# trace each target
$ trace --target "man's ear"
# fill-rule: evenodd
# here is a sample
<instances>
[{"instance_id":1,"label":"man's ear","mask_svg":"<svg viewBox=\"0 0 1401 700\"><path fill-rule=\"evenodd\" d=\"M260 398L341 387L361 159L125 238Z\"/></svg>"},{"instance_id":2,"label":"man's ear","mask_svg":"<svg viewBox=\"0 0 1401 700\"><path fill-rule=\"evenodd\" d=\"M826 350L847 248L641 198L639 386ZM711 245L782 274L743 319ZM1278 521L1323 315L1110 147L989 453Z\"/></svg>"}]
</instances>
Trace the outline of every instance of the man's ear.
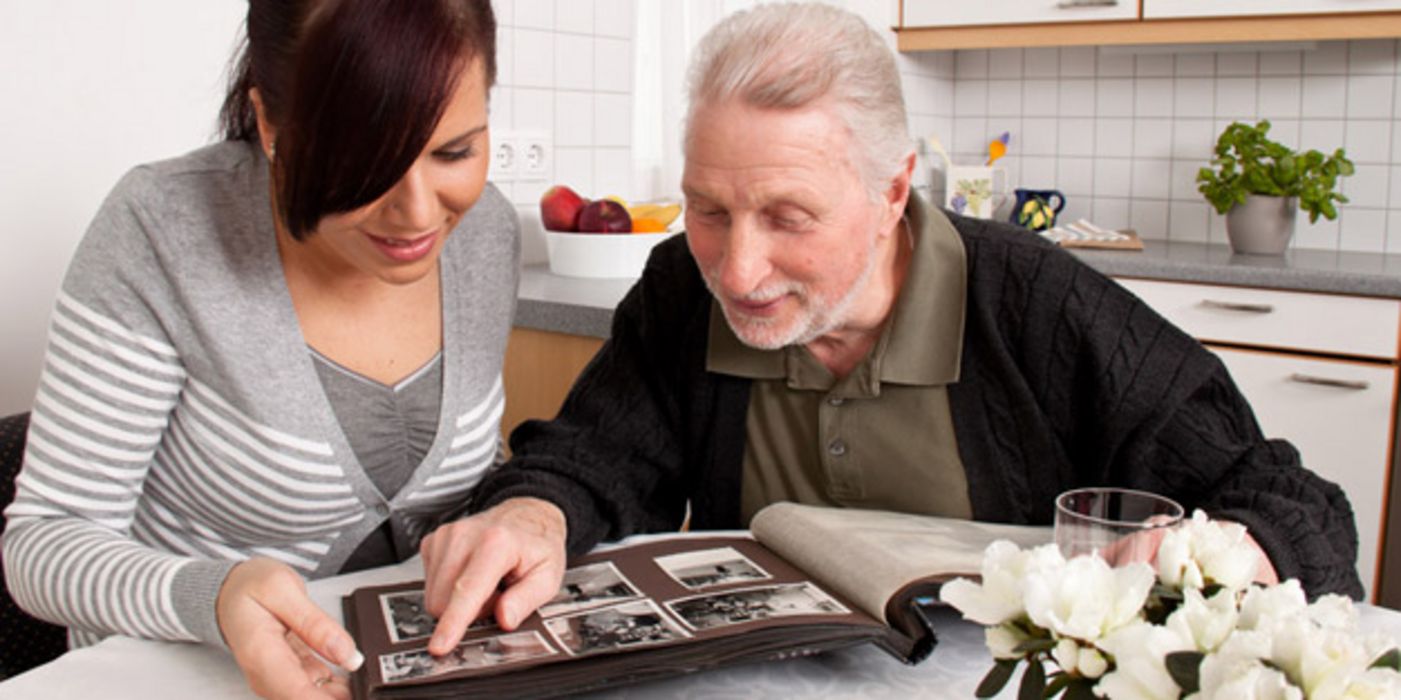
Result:
<instances>
[{"instance_id":1,"label":"man's ear","mask_svg":"<svg viewBox=\"0 0 1401 700\"><path fill-rule=\"evenodd\" d=\"M916 162L916 154L912 151L903 159L901 167L890 181L887 189L884 195L882 205L886 207L885 214L885 226L883 230L890 230L903 216L910 194L913 172Z\"/></svg>"}]
</instances>

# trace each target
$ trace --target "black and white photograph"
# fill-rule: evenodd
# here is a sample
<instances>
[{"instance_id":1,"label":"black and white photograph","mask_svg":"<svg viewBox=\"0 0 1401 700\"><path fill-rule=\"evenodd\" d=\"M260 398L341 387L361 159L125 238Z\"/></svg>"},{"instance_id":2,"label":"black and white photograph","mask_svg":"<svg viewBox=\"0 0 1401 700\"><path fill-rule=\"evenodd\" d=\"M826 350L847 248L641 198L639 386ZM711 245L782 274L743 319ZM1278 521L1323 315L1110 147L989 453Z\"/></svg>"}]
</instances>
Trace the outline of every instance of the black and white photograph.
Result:
<instances>
[{"instance_id":1,"label":"black and white photograph","mask_svg":"<svg viewBox=\"0 0 1401 700\"><path fill-rule=\"evenodd\" d=\"M849 610L810 582L802 582L728 591L675 600L666 604L691 629L703 630L772 618L802 615L826 615L849 614Z\"/></svg>"},{"instance_id":2,"label":"black and white photograph","mask_svg":"<svg viewBox=\"0 0 1401 700\"><path fill-rule=\"evenodd\" d=\"M380 602L391 643L399 643L431 637L438 620L428 612L424 603L424 594L422 590L412 590L380 595ZM468 626L468 632L497 628L493 614L488 614Z\"/></svg>"},{"instance_id":3,"label":"black and white photograph","mask_svg":"<svg viewBox=\"0 0 1401 700\"><path fill-rule=\"evenodd\" d=\"M558 653L537 631L524 631L465 641L448 654L436 658L423 648L380 656L381 675L385 683L395 683L437 676L460 671L466 671L522 662Z\"/></svg>"},{"instance_id":4,"label":"black and white photograph","mask_svg":"<svg viewBox=\"0 0 1401 700\"><path fill-rule=\"evenodd\" d=\"M682 585L693 590L728 584L772 579L771 575L733 547L720 547L709 549L662 556L655 559L656 564Z\"/></svg>"},{"instance_id":5,"label":"black and white photograph","mask_svg":"<svg viewBox=\"0 0 1401 700\"><path fill-rule=\"evenodd\" d=\"M601 562L566 570L560 590L549 602L539 608L539 614L546 618L611 604L630 599L641 597L640 591L610 562Z\"/></svg>"},{"instance_id":6,"label":"black and white photograph","mask_svg":"<svg viewBox=\"0 0 1401 700\"><path fill-rule=\"evenodd\" d=\"M545 625L560 646L572 655L580 656L613 650L660 643L686 638L690 636L684 629L667 615L649 598L546 620Z\"/></svg>"}]
</instances>

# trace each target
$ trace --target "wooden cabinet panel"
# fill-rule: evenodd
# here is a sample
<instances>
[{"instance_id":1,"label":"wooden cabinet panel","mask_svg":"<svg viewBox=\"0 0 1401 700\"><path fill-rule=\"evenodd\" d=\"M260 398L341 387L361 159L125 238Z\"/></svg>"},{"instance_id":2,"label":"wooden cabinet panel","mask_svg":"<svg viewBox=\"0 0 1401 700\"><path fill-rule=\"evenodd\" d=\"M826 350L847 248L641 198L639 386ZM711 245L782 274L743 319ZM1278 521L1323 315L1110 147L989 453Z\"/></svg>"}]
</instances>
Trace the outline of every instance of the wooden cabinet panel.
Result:
<instances>
[{"instance_id":1,"label":"wooden cabinet panel","mask_svg":"<svg viewBox=\"0 0 1401 700\"><path fill-rule=\"evenodd\" d=\"M1213 347L1250 403L1266 436L1286 439L1299 449L1304 466L1342 487L1353 506L1359 538L1358 571L1371 601L1375 595L1384 529L1393 403L1397 372L1394 365L1312 358L1298 355Z\"/></svg>"},{"instance_id":2,"label":"wooden cabinet panel","mask_svg":"<svg viewBox=\"0 0 1401 700\"><path fill-rule=\"evenodd\" d=\"M502 436L509 438L510 432L524 420L535 418L549 419L555 416L575 379L600 348L604 340L598 338L565 334L518 327L512 330L506 353L503 374L506 403L501 424Z\"/></svg>"},{"instance_id":3,"label":"wooden cabinet panel","mask_svg":"<svg viewBox=\"0 0 1401 700\"><path fill-rule=\"evenodd\" d=\"M948 2L944 0L905 0L903 5L902 26L911 27L925 26L934 27L1038 23L1043 24L1112 20L1137 19L1139 14L1138 0L981 0L977 2Z\"/></svg>"},{"instance_id":4,"label":"wooden cabinet panel","mask_svg":"<svg viewBox=\"0 0 1401 700\"><path fill-rule=\"evenodd\" d=\"M1143 0L1143 19L1202 17L1228 17L1307 14L1334 14L1401 10L1401 1L1395 0Z\"/></svg>"}]
</instances>

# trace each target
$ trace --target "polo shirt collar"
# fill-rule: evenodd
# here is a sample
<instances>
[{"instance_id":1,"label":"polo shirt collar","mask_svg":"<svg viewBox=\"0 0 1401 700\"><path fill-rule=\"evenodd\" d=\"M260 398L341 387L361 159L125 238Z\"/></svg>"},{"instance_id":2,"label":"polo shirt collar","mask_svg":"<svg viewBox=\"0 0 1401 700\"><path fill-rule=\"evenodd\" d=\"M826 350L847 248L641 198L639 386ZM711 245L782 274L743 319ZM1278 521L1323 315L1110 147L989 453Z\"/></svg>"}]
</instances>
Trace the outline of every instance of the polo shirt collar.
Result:
<instances>
[{"instance_id":1,"label":"polo shirt collar","mask_svg":"<svg viewBox=\"0 0 1401 700\"><path fill-rule=\"evenodd\" d=\"M915 244L907 274L889 320L871 354L846 378L864 384L878 381L910 385L942 385L958 381L963 342L966 284L966 254L961 240L949 219L912 192L905 213ZM720 305L712 299L709 323L706 367L709 371L754 379L786 379L793 388L819 388L830 385L830 378L813 377L815 360L801 345L766 351L745 345L735 335L724 318ZM810 357L798 358L799 352Z\"/></svg>"}]
</instances>

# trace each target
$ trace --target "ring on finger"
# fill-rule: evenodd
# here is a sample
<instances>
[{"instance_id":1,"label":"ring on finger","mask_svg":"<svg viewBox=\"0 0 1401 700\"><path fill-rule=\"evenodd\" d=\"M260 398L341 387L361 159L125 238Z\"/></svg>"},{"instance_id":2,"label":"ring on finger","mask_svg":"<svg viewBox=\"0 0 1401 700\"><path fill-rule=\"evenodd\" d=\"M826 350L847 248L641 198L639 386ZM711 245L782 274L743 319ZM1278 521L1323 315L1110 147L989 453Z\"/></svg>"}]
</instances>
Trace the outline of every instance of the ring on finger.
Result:
<instances>
[{"instance_id":1,"label":"ring on finger","mask_svg":"<svg viewBox=\"0 0 1401 700\"><path fill-rule=\"evenodd\" d=\"M317 687L323 687L331 682L332 677L328 675L317 678L312 683Z\"/></svg>"}]
</instances>

